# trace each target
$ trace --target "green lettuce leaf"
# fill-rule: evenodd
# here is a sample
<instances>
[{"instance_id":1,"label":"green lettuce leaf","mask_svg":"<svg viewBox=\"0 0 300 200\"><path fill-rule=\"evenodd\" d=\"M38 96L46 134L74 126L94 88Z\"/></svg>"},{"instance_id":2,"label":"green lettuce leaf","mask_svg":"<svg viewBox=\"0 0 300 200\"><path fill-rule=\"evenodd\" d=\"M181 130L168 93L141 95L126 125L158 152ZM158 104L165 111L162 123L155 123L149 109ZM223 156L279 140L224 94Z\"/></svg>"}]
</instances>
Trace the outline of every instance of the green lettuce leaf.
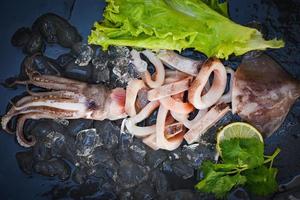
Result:
<instances>
[{"instance_id":1,"label":"green lettuce leaf","mask_svg":"<svg viewBox=\"0 0 300 200\"><path fill-rule=\"evenodd\" d=\"M217 0L201 0L205 3L210 7L221 14L226 17L229 17L228 12L228 2L226 1L222 2L224 3L219 3L219 1Z\"/></svg>"},{"instance_id":2,"label":"green lettuce leaf","mask_svg":"<svg viewBox=\"0 0 300 200\"><path fill-rule=\"evenodd\" d=\"M165 49L176 50L180 51L186 48L193 48L209 56L216 56L220 58L228 58L230 54L240 55L251 50L263 50L267 48L279 48L283 46L284 42L276 39L268 41L264 40L261 33L255 29L242 26L235 23L227 18L227 3L219 4L212 0L107 0L107 5L104 14L104 20L99 23L96 22L87 41L91 44L101 45L103 49L107 49L109 45L129 46L156 50Z\"/></svg>"}]
</instances>

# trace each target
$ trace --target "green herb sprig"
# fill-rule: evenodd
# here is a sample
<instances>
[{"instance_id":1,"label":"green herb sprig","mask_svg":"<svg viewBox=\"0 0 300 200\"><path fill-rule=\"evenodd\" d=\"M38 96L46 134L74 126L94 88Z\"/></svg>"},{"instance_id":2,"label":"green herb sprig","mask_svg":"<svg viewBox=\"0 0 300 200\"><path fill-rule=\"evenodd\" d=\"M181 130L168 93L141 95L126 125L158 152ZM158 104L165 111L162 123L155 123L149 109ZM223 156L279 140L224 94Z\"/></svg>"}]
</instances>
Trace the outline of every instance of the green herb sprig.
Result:
<instances>
[{"instance_id":1,"label":"green herb sprig","mask_svg":"<svg viewBox=\"0 0 300 200\"><path fill-rule=\"evenodd\" d=\"M224 140L220 145L222 162L217 164L210 161L204 161L199 170L202 170L204 177L195 187L199 191L210 193L214 193L217 198L224 198L229 191L238 186L244 186L250 192L260 196L264 196L276 191L278 187L276 180L276 177L278 170L272 167L274 159L279 154L280 150L278 147L271 156L264 156L264 144L260 141L254 138L232 138L234 139Z\"/></svg>"}]
</instances>

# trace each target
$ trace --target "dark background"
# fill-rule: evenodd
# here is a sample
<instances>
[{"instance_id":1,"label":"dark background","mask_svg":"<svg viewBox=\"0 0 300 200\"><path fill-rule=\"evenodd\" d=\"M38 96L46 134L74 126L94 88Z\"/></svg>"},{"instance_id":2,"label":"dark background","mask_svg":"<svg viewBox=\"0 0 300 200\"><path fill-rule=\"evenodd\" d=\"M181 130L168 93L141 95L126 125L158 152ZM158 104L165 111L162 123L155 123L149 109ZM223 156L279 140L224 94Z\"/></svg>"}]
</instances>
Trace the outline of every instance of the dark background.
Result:
<instances>
[{"instance_id":1,"label":"dark background","mask_svg":"<svg viewBox=\"0 0 300 200\"><path fill-rule=\"evenodd\" d=\"M34 20L40 15L47 12L53 12L67 18L79 31L85 39L89 33L94 21L99 20L105 3L100 0L28 0L24 1L16 0L11 0L7 1L0 1L0 82L8 77L18 74L20 64L23 60L24 56L20 49L15 48L10 45L10 39L13 34L19 27L26 26L30 27ZM230 12L231 18L235 21L241 24L248 24L249 22L256 21L261 23L262 30L268 38L272 38L276 37L283 38L286 42L286 47L279 50L272 50L267 53L271 55L283 65L285 69L295 77L300 80L300 15L300 1L292 0L288 1L284 0L229 0ZM58 185L71 185L71 181L60 182L56 179L51 179L37 175L29 176L21 172L16 162L15 153L23 149L16 142L14 136L4 133L1 129L0 138L0 199L47 199L46 193L54 187ZM291 111L282 127L267 140L267 152L272 151L277 146L281 147L282 151L276 163L280 171L278 176L279 182L285 182L291 179L295 175L300 174L300 103L298 101ZM0 87L0 115L4 114L6 106L10 99L23 91L22 89L14 90L10 90ZM55 58L65 50L56 46L48 46L45 55Z\"/></svg>"}]
</instances>

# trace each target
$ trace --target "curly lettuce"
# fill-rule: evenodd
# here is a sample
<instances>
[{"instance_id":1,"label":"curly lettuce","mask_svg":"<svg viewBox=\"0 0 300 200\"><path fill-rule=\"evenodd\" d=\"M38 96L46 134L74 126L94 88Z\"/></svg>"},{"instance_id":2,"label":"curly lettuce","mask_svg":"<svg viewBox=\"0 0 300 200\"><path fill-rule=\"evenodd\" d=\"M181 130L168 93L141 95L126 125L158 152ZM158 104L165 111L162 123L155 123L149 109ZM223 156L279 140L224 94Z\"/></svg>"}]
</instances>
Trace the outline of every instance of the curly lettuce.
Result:
<instances>
[{"instance_id":1,"label":"curly lettuce","mask_svg":"<svg viewBox=\"0 0 300 200\"><path fill-rule=\"evenodd\" d=\"M218 4L216 0L106 0L107 4L104 13L104 19L100 22L95 23L88 40L90 44L102 45L103 49L107 49L109 45L128 46L158 50L163 49L176 50L180 51L187 48L193 48L205 54L209 57L214 56L221 58L228 58L230 54L241 55L252 50L263 50L267 48L279 48L284 46L284 41L275 39L266 41L258 30L237 24L227 18L227 3Z\"/></svg>"}]
</instances>

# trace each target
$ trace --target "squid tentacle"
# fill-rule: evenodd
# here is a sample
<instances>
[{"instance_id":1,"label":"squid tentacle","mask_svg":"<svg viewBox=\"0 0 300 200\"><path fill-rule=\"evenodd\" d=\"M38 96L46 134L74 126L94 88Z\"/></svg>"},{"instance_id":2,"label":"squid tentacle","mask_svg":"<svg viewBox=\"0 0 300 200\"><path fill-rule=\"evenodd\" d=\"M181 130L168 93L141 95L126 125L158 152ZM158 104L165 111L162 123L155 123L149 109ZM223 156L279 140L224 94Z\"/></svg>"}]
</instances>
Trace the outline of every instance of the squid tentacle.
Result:
<instances>
[{"instance_id":1,"label":"squid tentacle","mask_svg":"<svg viewBox=\"0 0 300 200\"><path fill-rule=\"evenodd\" d=\"M39 115L43 115L43 119L44 118L48 117L44 114L40 113L28 113L30 114L25 114L21 116L18 120L18 123L16 129L16 137L19 144L24 147L29 147L34 146L36 142L36 138L35 137L31 135L30 137L30 141L24 137L23 128L25 123L27 119L40 119Z\"/></svg>"},{"instance_id":2,"label":"squid tentacle","mask_svg":"<svg viewBox=\"0 0 300 200\"><path fill-rule=\"evenodd\" d=\"M35 136L32 135L28 136L28 139L25 138L23 130L24 125L26 121L26 120L31 119L42 119L40 118L47 119L68 118L69 114L66 113L65 116L61 113L59 118L56 114L51 114L51 112L47 112L47 110L43 111L45 112L31 112L23 115L18 119L18 123L16 129L16 137L19 144L24 147L30 147L35 145L36 141L36 140ZM28 140L29 139L31 140Z\"/></svg>"},{"instance_id":3,"label":"squid tentacle","mask_svg":"<svg viewBox=\"0 0 300 200\"><path fill-rule=\"evenodd\" d=\"M57 118L74 119L76 118L85 117L85 116L77 111L68 110L64 109L57 108L46 106L35 106L31 107L26 107L22 109L18 110L12 107L10 111L5 115L3 116L1 120L1 124L3 129L8 132L12 132L13 131L9 130L8 125L9 121L14 117L18 115L36 113L44 113L48 114L52 116L57 116L53 118Z\"/></svg>"},{"instance_id":4,"label":"squid tentacle","mask_svg":"<svg viewBox=\"0 0 300 200\"><path fill-rule=\"evenodd\" d=\"M23 104L18 105L14 106L14 109L17 110L21 110L29 107L33 107L44 106L56 108L71 110L77 110L81 109L81 106L77 106L76 108L76 104L81 104L85 106L83 107L87 107L84 105L86 101L84 97L78 98L65 98L56 96L48 95L50 96L36 97L30 98L31 101L24 102ZM68 106L70 107L65 107Z\"/></svg>"},{"instance_id":5,"label":"squid tentacle","mask_svg":"<svg viewBox=\"0 0 300 200\"><path fill-rule=\"evenodd\" d=\"M83 96L78 93L71 92L67 91L54 91L52 92L44 92L36 93L36 95L32 96L26 96L16 102L14 107L17 109L19 109L26 106L31 106L32 104L36 104L39 102L50 100L53 101L61 101L78 102L79 100L84 98Z\"/></svg>"},{"instance_id":6,"label":"squid tentacle","mask_svg":"<svg viewBox=\"0 0 300 200\"><path fill-rule=\"evenodd\" d=\"M47 89L58 90L66 90L75 92L79 92L83 90L87 85L86 83L81 82L60 77L60 78L55 77L57 76L45 75L32 75L29 80L24 82L24 83L33 85Z\"/></svg>"}]
</instances>

